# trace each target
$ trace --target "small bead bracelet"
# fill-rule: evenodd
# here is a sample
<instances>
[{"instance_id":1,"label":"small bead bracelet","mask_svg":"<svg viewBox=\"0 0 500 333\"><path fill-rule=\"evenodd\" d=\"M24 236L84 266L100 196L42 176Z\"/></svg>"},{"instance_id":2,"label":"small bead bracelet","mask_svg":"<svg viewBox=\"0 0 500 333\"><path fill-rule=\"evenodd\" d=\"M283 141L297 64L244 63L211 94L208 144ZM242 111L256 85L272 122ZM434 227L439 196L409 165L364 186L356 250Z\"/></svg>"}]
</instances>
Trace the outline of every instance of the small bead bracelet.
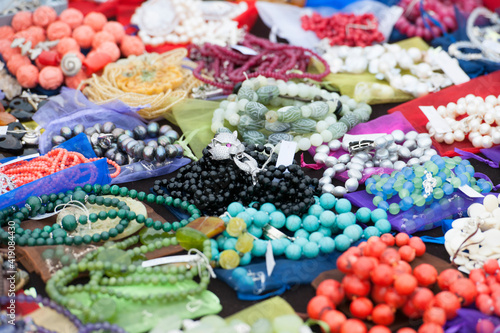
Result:
<instances>
[{"instance_id":1,"label":"small bead bracelet","mask_svg":"<svg viewBox=\"0 0 500 333\"><path fill-rule=\"evenodd\" d=\"M79 333L87 333L104 330L108 332L125 333L126 331L122 328L116 325L105 322L84 324L74 315L67 309L53 301L47 298L43 298L40 296L34 297L22 294L11 297L5 296L0 296L0 305L5 305L15 301L21 303L39 303L56 311L69 319L76 327ZM41 333L54 333L56 332L36 325L36 332Z\"/></svg>"},{"instance_id":2,"label":"small bead bracelet","mask_svg":"<svg viewBox=\"0 0 500 333\"><path fill-rule=\"evenodd\" d=\"M380 209L371 210L365 207L358 209L356 213L351 212L352 206L349 200L335 198L331 193L326 193L316 198L316 203L309 208L308 213L301 217L297 215L291 215L287 217L271 203L262 204L259 209L251 207L247 208L237 202L232 203L228 206L227 213L223 218L227 224L226 231L215 240L211 240L213 257L224 269L231 269L241 265L246 265L250 263L253 257L265 257L267 249L267 241L260 238L269 238L273 249L274 256L285 255L287 259L296 260L303 258L314 258L321 254L327 254L336 250L342 252L346 250L355 242L363 238L367 239L373 236L378 236L391 230L391 225L387 219L387 213ZM244 230L255 238L251 247L246 239L241 239L241 234ZM375 224L364 229L356 222L366 224L371 222ZM293 237L286 235L293 233ZM250 247L251 251L246 251Z\"/></svg>"},{"instance_id":3,"label":"small bead bracelet","mask_svg":"<svg viewBox=\"0 0 500 333\"><path fill-rule=\"evenodd\" d=\"M433 155L431 159L422 166L405 167L400 171L395 171L391 174L375 175L371 176L365 183L367 193L374 195L373 204L377 207L387 211L394 216L401 211L406 211L410 209L414 206L418 208L432 204L433 201L442 199L446 195L450 195L460 186L468 185L478 192L489 193L492 189L492 184L482 179L476 180L473 176L475 172L473 167L468 160L463 160L459 157L450 158ZM386 201L397 195L402 200L398 203L392 203L390 204Z\"/></svg>"},{"instance_id":4,"label":"small bead bracelet","mask_svg":"<svg viewBox=\"0 0 500 333\"><path fill-rule=\"evenodd\" d=\"M73 191L61 192L57 194L44 195L40 197L32 196L27 199L25 207L11 206L0 211L0 225L2 226L13 220L13 225L9 225L9 231L0 230L0 242L6 244L13 238L14 242L20 246L67 245L75 245L97 243L114 237L123 232L130 222L134 220L138 223L143 223L146 227L167 232L175 231L201 216L201 212L193 205L188 202L173 198L166 195L160 195L148 194L115 185L92 185L88 184L82 187L77 187ZM63 218L61 225L57 224L46 226L41 229L37 228L32 231L21 227L21 222L27 219L55 211L57 206L66 204L71 201L77 201L83 204L87 203L116 208L108 211L102 211L80 216L77 221L74 215L68 215ZM117 198L105 198L101 196L109 194L119 197L128 197L151 203L171 205L186 211L190 214L189 218L174 223L156 221L141 214L137 215L125 203ZM107 231L91 235L78 236L71 236L70 232L76 229L78 224L85 224L116 217L120 218L120 222L114 227Z\"/></svg>"}]
</instances>

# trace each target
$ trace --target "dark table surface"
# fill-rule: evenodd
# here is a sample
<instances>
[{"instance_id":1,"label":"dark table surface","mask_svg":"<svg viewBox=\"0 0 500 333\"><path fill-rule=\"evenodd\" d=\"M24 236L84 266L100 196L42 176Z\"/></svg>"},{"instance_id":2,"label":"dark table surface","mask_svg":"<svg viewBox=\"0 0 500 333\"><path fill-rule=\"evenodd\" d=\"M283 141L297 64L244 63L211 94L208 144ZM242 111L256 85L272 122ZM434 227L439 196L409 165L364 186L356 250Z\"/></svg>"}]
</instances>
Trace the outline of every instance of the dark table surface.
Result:
<instances>
[{"instance_id":1,"label":"dark table surface","mask_svg":"<svg viewBox=\"0 0 500 333\"><path fill-rule=\"evenodd\" d=\"M222 311L218 314L225 317L233 314L258 302L255 301L242 301L237 298L236 292L220 280L215 279L211 281L208 289L216 294L219 298L222 306ZM315 289L310 285L295 285L281 296L291 304L296 311L305 313L308 301L315 295ZM495 185L500 183L500 174L499 169L492 168L483 163L471 160L471 164L475 167L476 172L480 172L489 176ZM149 193L155 179L148 179L124 184L128 188ZM449 257L443 245L433 244L427 243L427 252L447 261L449 261ZM39 294L46 296L44 284L40 278L32 273L30 281L26 288L34 287ZM398 104L383 104L373 106L373 111L370 120L386 114L388 110L396 106ZM269 30L259 19L251 32L258 36L264 37L268 36ZM156 212L164 217L169 221L175 221L175 218L166 208L155 205L154 208ZM435 237L444 235L440 227L435 229L414 234L418 236L426 235ZM317 178L321 178L323 170L304 169L307 174ZM312 157L307 153L304 154L306 163L312 163ZM175 172L159 179L175 177ZM342 185L339 181L334 180L334 185ZM297 154L296 161L300 158ZM363 185L360 189L364 189Z\"/></svg>"}]
</instances>

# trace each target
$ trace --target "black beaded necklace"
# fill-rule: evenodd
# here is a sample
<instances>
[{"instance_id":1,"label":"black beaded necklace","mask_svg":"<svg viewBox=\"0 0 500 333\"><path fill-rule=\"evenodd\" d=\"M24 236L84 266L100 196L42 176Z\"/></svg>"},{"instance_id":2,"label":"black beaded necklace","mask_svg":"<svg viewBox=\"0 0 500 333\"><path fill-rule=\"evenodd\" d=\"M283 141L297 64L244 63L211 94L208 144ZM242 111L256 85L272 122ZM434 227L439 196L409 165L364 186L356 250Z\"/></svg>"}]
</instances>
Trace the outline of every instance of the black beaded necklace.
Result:
<instances>
[{"instance_id":1,"label":"black beaded necklace","mask_svg":"<svg viewBox=\"0 0 500 333\"><path fill-rule=\"evenodd\" d=\"M156 180L153 189L158 196L169 192L172 197L190 201L206 214L213 215L222 215L226 210L229 204L236 201L246 205L251 205L257 209L264 203L271 202L286 215L304 213L314 202L313 196L318 194L318 180L305 175L298 164L292 164L287 167L283 166L275 167L277 154L270 155L271 149L262 145L249 145L243 143L245 153L254 158L260 168L270 159L267 168L258 172L254 178L248 173L239 168L232 159L214 160L206 147L203 151L203 157L197 161L180 169L175 177L170 179Z\"/></svg>"}]
</instances>

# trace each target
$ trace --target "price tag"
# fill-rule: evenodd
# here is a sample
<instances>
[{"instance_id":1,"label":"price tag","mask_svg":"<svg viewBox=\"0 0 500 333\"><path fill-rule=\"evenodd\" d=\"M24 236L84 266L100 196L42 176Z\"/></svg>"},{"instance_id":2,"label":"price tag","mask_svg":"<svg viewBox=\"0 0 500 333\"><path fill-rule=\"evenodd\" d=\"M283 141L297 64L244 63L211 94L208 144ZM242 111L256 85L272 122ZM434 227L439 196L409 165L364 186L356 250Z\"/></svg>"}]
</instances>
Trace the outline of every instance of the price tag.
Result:
<instances>
[{"instance_id":1,"label":"price tag","mask_svg":"<svg viewBox=\"0 0 500 333\"><path fill-rule=\"evenodd\" d=\"M279 154L277 159L276 166L277 167L281 165L288 166L294 163L293 162L293 161L296 150L297 144L297 142L291 141L281 141Z\"/></svg>"},{"instance_id":2,"label":"price tag","mask_svg":"<svg viewBox=\"0 0 500 333\"><path fill-rule=\"evenodd\" d=\"M271 241L268 241L266 253L266 263L267 275L270 276L271 276L273 271L276 264L274 257L272 248Z\"/></svg>"},{"instance_id":3,"label":"price tag","mask_svg":"<svg viewBox=\"0 0 500 333\"><path fill-rule=\"evenodd\" d=\"M250 48L240 45L232 45L231 48L236 50L245 55L258 55L258 53L254 50Z\"/></svg>"},{"instance_id":4,"label":"price tag","mask_svg":"<svg viewBox=\"0 0 500 333\"><path fill-rule=\"evenodd\" d=\"M5 135L7 134L8 126L0 126L0 135Z\"/></svg>"},{"instance_id":5,"label":"price tag","mask_svg":"<svg viewBox=\"0 0 500 333\"><path fill-rule=\"evenodd\" d=\"M452 130L449 124L441 117L433 106L419 106L420 109L428 119L438 134L439 133L444 133L451 132Z\"/></svg>"},{"instance_id":6,"label":"price tag","mask_svg":"<svg viewBox=\"0 0 500 333\"><path fill-rule=\"evenodd\" d=\"M372 141L387 134L388 133L372 133L370 134L365 134L355 135L345 134L343 138L342 139L342 144L348 146L350 142L353 142L365 140L372 140Z\"/></svg>"},{"instance_id":7,"label":"price tag","mask_svg":"<svg viewBox=\"0 0 500 333\"><path fill-rule=\"evenodd\" d=\"M452 81L456 85L464 83L470 81L470 79L466 73L462 69L455 60L452 59L447 52L441 51L435 58L438 65L444 72Z\"/></svg>"},{"instance_id":8,"label":"price tag","mask_svg":"<svg viewBox=\"0 0 500 333\"><path fill-rule=\"evenodd\" d=\"M458 187L460 190L470 198L483 198L484 196L480 193L478 193L478 192L468 185L465 185Z\"/></svg>"}]
</instances>

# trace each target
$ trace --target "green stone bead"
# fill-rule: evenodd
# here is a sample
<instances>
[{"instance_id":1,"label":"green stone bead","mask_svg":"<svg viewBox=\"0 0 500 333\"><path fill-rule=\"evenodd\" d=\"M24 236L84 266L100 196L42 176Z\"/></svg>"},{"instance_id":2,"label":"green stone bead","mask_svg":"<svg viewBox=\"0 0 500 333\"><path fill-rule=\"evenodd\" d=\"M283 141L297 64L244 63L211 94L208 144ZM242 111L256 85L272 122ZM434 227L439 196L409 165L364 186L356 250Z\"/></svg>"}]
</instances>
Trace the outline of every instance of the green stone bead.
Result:
<instances>
[{"instance_id":1,"label":"green stone bead","mask_svg":"<svg viewBox=\"0 0 500 333\"><path fill-rule=\"evenodd\" d=\"M56 194L51 194L49 195L49 199L51 202L55 202L58 198Z\"/></svg>"},{"instance_id":2,"label":"green stone bead","mask_svg":"<svg viewBox=\"0 0 500 333\"><path fill-rule=\"evenodd\" d=\"M100 194L102 190L102 186L100 184L97 184L93 185L93 192L96 194Z\"/></svg>"},{"instance_id":3,"label":"green stone bead","mask_svg":"<svg viewBox=\"0 0 500 333\"><path fill-rule=\"evenodd\" d=\"M137 196L138 192L135 190L133 189L129 191L129 197L133 199L135 199Z\"/></svg>"},{"instance_id":4,"label":"green stone bead","mask_svg":"<svg viewBox=\"0 0 500 333\"><path fill-rule=\"evenodd\" d=\"M84 184L83 191L87 193L87 194L92 192L93 189L91 184L86 184L85 186Z\"/></svg>"},{"instance_id":5,"label":"green stone bead","mask_svg":"<svg viewBox=\"0 0 500 333\"><path fill-rule=\"evenodd\" d=\"M266 106L261 103L257 102L249 101L245 106L245 114L255 120L264 120L265 118L265 114L269 111Z\"/></svg>"},{"instance_id":6,"label":"green stone bead","mask_svg":"<svg viewBox=\"0 0 500 333\"><path fill-rule=\"evenodd\" d=\"M166 198L165 203L167 205L171 205L173 201L173 198L169 196L169 197Z\"/></svg>"},{"instance_id":7,"label":"green stone bead","mask_svg":"<svg viewBox=\"0 0 500 333\"><path fill-rule=\"evenodd\" d=\"M105 231L101 233L101 240L104 241L108 240L109 238L110 237L108 232L106 231Z\"/></svg>"},{"instance_id":8,"label":"green stone bead","mask_svg":"<svg viewBox=\"0 0 500 333\"><path fill-rule=\"evenodd\" d=\"M426 201L424 197L421 195L417 194L413 199L414 199L414 203L417 207L421 207L425 205L425 201Z\"/></svg>"},{"instance_id":9,"label":"green stone bead","mask_svg":"<svg viewBox=\"0 0 500 333\"><path fill-rule=\"evenodd\" d=\"M104 197L100 196L97 196L96 199L96 203L97 205L101 205L101 207L104 203Z\"/></svg>"},{"instance_id":10,"label":"green stone bead","mask_svg":"<svg viewBox=\"0 0 500 333\"><path fill-rule=\"evenodd\" d=\"M206 235L199 231L188 227L184 227L177 230L176 234L176 238L183 249L187 250L195 248L201 251L203 250L203 245L204 241L208 239Z\"/></svg>"},{"instance_id":11,"label":"green stone bead","mask_svg":"<svg viewBox=\"0 0 500 333\"><path fill-rule=\"evenodd\" d=\"M178 207L179 207L182 201L181 199L177 198L175 200L174 198L173 205L173 206L177 208Z\"/></svg>"},{"instance_id":12,"label":"green stone bead","mask_svg":"<svg viewBox=\"0 0 500 333\"><path fill-rule=\"evenodd\" d=\"M92 241L92 239L90 235L85 235L81 238L83 239L83 243L88 244L90 244Z\"/></svg>"},{"instance_id":13,"label":"green stone bead","mask_svg":"<svg viewBox=\"0 0 500 333\"><path fill-rule=\"evenodd\" d=\"M99 220L102 220L103 221L107 219L108 217L107 212L105 211L100 211L98 215Z\"/></svg>"},{"instance_id":14,"label":"green stone bead","mask_svg":"<svg viewBox=\"0 0 500 333\"><path fill-rule=\"evenodd\" d=\"M165 198L162 196L157 196L155 200L156 204L161 205L163 205L165 202Z\"/></svg>"},{"instance_id":15,"label":"green stone bead","mask_svg":"<svg viewBox=\"0 0 500 333\"><path fill-rule=\"evenodd\" d=\"M146 201L149 203L154 203L156 198L157 197L153 194L148 194L146 197Z\"/></svg>"},{"instance_id":16,"label":"green stone bead","mask_svg":"<svg viewBox=\"0 0 500 333\"><path fill-rule=\"evenodd\" d=\"M298 120L302 117L302 113L300 109L298 107L294 106L286 106L281 108L276 111L278 115L278 121L282 123L290 123L294 122Z\"/></svg>"},{"instance_id":17,"label":"green stone bead","mask_svg":"<svg viewBox=\"0 0 500 333\"><path fill-rule=\"evenodd\" d=\"M347 132L348 131L348 127L345 123L341 122L337 122L329 126L328 129L332 134L332 139L339 139L343 137Z\"/></svg>"},{"instance_id":18,"label":"green stone bead","mask_svg":"<svg viewBox=\"0 0 500 333\"><path fill-rule=\"evenodd\" d=\"M393 215L397 215L400 211L400 207L397 203L393 203L389 205L389 213Z\"/></svg>"},{"instance_id":19,"label":"green stone bead","mask_svg":"<svg viewBox=\"0 0 500 333\"><path fill-rule=\"evenodd\" d=\"M146 195L146 193L144 192L139 192L137 195L137 199L141 201L143 201L145 199Z\"/></svg>"},{"instance_id":20,"label":"green stone bead","mask_svg":"<svg viewBox=\"0 0 500 333\"><path fill-rule=\"evenodd\" d=\"M119 233L122 233L124 231L125 227L123 225L119 224L117 225L115 226L117 227L115 227Z\"/></svg>"},{"instance_id":21,"label":"green stone bead","mask_svg":"<svg viewBox=\"0 0 500 333\"><path fill-rule=\"evenodd\" d=\"M403 190L402 188L399 192L399 196L401 200L402 199L409 196L410 194L408 190L403 188Z\"/></svg>"},{"instance_id":22,"label":"green stone bead","mask_svg":"<svg viewBox=\"0 0 500 333\"><path fill-rule=\"evenodd\" d=\"M379 196L375 196L373 199L373 205L376 207L378 207L378 205L382 200L383 202L383 198Z\"/></svg>"},{"instance_id":23,"label":"green stone bead","mask_svg":"<svg viewBox=\"0 0 500 333\"><path fill-rule=\"evenodd\" d=\"M153 225L153 228L156 230L162 230L163 228L163 223L160 221L155 221Z\"/></svg>"},{"instance_id":24,"label":"green stone bead","mask_svg":"<svg viewBox=\"0 0 500 333\"><path fill-rule=\"evenodd\" d=\"M113 195L117 195L119 193L120 189L121 188L117 185L112 185L110 189L110 193Z\"/></svg>"},{"instance_id":25,"label":"green stone bead","mask_svg":"<svg viewBox=\"0 0 500 333\"><path fill-rule=\"evenodd\" d=\"M46 207L46 210L49 212L53 212L55 208L55 207L54 203L50 202L49 202Z\"/></svg>"},{"instance_id":26,"label":"green stone bead","mask_svg":"<svg viewBox=\"0 0 500 333\"><path fill-rule=\"evenodd\" d=\"M440 188L434 188L432 195L433 195L434 199L438 200L442 198L444 195L444 191Z\"/></svg>"},{"instance_id":27,"label":"green stone bead","mask_svg":"<svg viewBox=\"0 0 500 333\"><path fill-rule=\"evenodd\" d=\"M73 244L73 238L71 237L65 237L64 242L65 245L70 246Z\"/></svg>"},{"instance_id":28,"label":"green stone bead","mask_svg":"<svg viewBox=\"0 0 500 333\"><path fill-rule=\"evenodd\" d=\"M420 178L424 176L425 172L425 168L422 167L422 166L418 166L414 168L414 172L416 177Z\"/></svg>"},{"instance_id":29,"label":"green stone bead","mask_svg":"<svg viewBox=\"0 0 500 333\"><path fill-rule=\"evenodd\" d=\"M83 243L83 239L82 237L77 235L78 236L75 236L73 240L75 245L81 245Z\"/></svg>"},{"instance_id":30,"label":"green stone bead","mask_svg":"<svg viewBox=\"0 0 500 333\"><path fill-rule=\"evenodd\" d=\"M32 213L34 212L38 212L42 205L41 199L39 197L35 196L31 196L27 198L26 203L30 208Z\"/></svg>"},{"instance_id":31,"label":"green stone bead","mask_svg":"<svg viewBox=\"0 0 500 333\"><path fill-rule=\"evenodd\" d=\"M473 185L471 186L476 192L481 193L482 191L482 189L477 185Z\"/></svg>"},{"instance_id":32,"label":"green stone bead","mask_svg":"<svg viewBox=\"0 0 500 333\"><path fill-rule=\"evenodd\" d=\"M108 217L111 219L112 219L116 218L118 214L116 210L114 209L110 209L107 213Z\"/></svg>"},{"instance_id":33,"label":"green stone bead","mask_svg":"<svg viewBox=\"0 0 500 333\"><path fill-rule=\"evenodd\" d=\"M98 235L97 233L93 235L92 236L92 241L98 243L96 242L100 242L101 238L99 233Z\"/></svg>"},{"instance_id":34,"label":"green stone bead","mask_svg":"<svg viewBox=\"0 0 500 333\"><path fill-rule=\"evenodd\" d=\"M87 216L85 215L80 215L79 219L78 220L79 223L83 225L87 224L88 220Z\"/></svg>"},{"instance_id":35,"label":"green stone bead","mask_svg":"<svg viewBox=\"0 0 500 333\"><path fill-rule=\"evenodd\" d=\"M119 209L117 215L120 219L122 219L126 218L127 215L128 217L127 211L123 209Z\"/></svg>"},{"instance_id":36,"label":"green stone bead","mask_svg":"<svg viewBox=\"0 0 500 333\"><path fill-rule=\"evenodd\" d=\"M107 184L103 186L102 185L101 193L105 195L110 193L111 190L111 186Z\"/></svg>"},{"instance_id":37,"label":"green stone bead","mask_svg":"<svg viewBox=\"0 0 500 333\"><path fill-rule=\"evenodd\" d=\"M172 230L172 226L171 224L167 222L168 223L163 224L162 229L164 230L162 231L168 232Z\"/></svg>"},{"instance_id":38,"label":"green stone bead","mask_svg":"<svg viewBox=\"0 0 500 333\"><path fill-rule=\"evenodd\" d=\"M76 218L72 215L66 215L62 220L62 222L61 223L63 228L68 231L74 231L77 227L77 223Z\"/></svg>"},{"instance_id":39,"label":"green stone bead","mask_svg":"<svg viewBox=\"0 0 500 333\"><path fill-rule=\"evenodd\" d=\"M103 205L106 207L111 207L112 203L112 199L108 197L106 197L105 199L104 197Z\"/></svg>"},{"instance_id":40,"label":"green stone bead","mask_svg":"<svg viewBox=\"0 0 500 333\"><path fill-rule=\"evenodd\" d=\"M127 213L127 217L126 218L130 221L134 220L136 217L136 213L132 211L130 211Z\"/></svg>"},{"instance_id":41,"label":"green stone bead","mask_svg":"<svg viewBox=\"0 0 500 333\"><path fill-rule=\"evenodd\" d=\"M36 241L36 245L38 246L42 246L46 245L45 239L41 238L38 238Z\"/></svg>"},{"instance_id":42,"label":"green stone bead","mask_svg":"<svg viewBox=\"0 0 500 333\"><path fill-rule=\"evenodd\" d=\"M88 194L83 191L75 191L72 196L72 199L78 201L82 203L85 203L85 199L87 195Z\"/></svg>"},{"instance_id":43,"label":"green stone bead","mask_svg":"<svg viewBox=\"0 0 500 333\"><path fill-rule=\"evenodd\" d=\"M115 228L111 228L109 231L109 236L113 238L117 236L118 234L118 230Z\"/></svg>"},{"instance_id":44,"label":"green stone bead","mask_svg":"<svg viewBox=\"0 0 500 333\"><path fill-rule=\"evenodd\" d=\"M306 134L315 132L317 122L314 120L306 118L303 118L298 120L291 123L291 130L299 134ZM334 123L332 126L335 125Z\"/></svg>"},{"instance_id":45,"label":"green stone bead","mask_svg":"<svg viewBox=\"0 0 500 333\"><path fill-rule=\"evenodd\" d=\"M453 177L450 182L453 187L456 188L460 187L461 183L460 179L457 177Z\"/></svg>"},{"instance_id":46,"label":"green stone bead","mask_svg":"<svg viewBox=\"0 0 500 333\"><path fill-rule=\"evenodd\" d=\"M28 238L27 243L28 246L34 246L36 244L36 240L33 238Z\"/></svg>"},{"instance_id":47,"label":"green stone bead","mask_svg":"<svg viewBox=\"0 0 500 333\"><path fill-rule=\"evenodd\" d=\"M89 214L89 218L90 222L96 222L98 219L98 215L94 213L90 213L92 214Z\"/></svg>"},{"instance_id":48,"label":"green stone bead","mask_svg":"<svg viewBox=\"0 0 500 333\"><path fill-rule=\"evenodd\" d=\"M119 206L118 205L121 201L117 198L112 198L111 201L111 206L115 207Z\"/></svg>"},{"instance_id":49,"label":"green stone bead","mask_svg":"<svg viewBox=\"0 0 500 333\"><path fill-rule=\"evenodd\" d=\"M144 223L147 228L153 227L152 226L154 222L155 221L151 218L147 218Z\"/></svg>"},{"instance_id":50,"label":"green stone bead","mask_svg":"<svg viewBox=\"0 0 500 333\"><path fill-rule=\"evenodd\" d=\"M61 237L65 237L67 236L67 232L63 229L55 229L52 233L53 238Z\"/></svg>"},{"instance_id":51,"label":"green stone bead","mask_svg":"<svg viewBox=\"0 0 500 333\"><path fill-rule=\"evenodd\" d=\"M458 156L453 157L452 159L456 164L457 165L461 163L462 162L462 158Z\"/></svg>"},{"instance_id":52,"label":"green stone bead","mask_svg":"<svg viewBox=\"0 0 500 333\"><path fill-rule=\"evenodd\" d=\"M243 138L243 142L244 141L250 144L254 144L257 145L262 144L262 145L266 143L266 138L264 134L260 132L253 130L249 130L251 131L246 131L242 133L241 134Z\"/></svg>"},{"instance_id":53,"label":"green stone bead","mask_svg":"<svg viewBox=\"0 0 500 333\"><path fill-rule=\"evenodd\" d=\"M64 242L64 238L62 237L57 237L55 238L54 238L56 246L57 245L62 245Z\"/></svg>"}]
</instances>

